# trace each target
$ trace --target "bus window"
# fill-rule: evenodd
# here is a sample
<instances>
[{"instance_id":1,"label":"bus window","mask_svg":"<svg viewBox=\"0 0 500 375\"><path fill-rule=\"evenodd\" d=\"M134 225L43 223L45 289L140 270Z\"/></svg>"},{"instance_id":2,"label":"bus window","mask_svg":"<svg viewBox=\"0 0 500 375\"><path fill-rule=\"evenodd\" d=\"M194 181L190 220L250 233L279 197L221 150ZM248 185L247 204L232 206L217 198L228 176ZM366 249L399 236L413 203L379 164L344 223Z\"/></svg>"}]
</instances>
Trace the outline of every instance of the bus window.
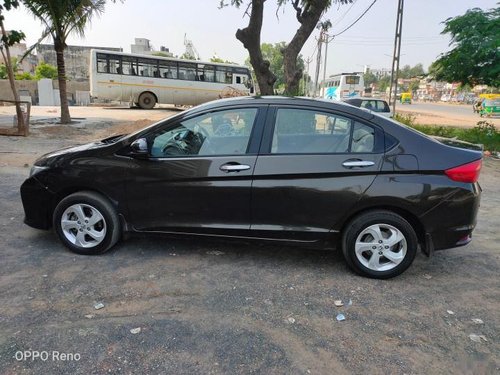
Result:
<instances>
[{"instance_id":1,"label":"bus window","mask_svg":"<svg viewBox=\"0 0 500 375\"><path fill-rule=\"evenodd\" d=\"M139 59L138 62L138 71L139 75L147 77L153 77L158 76L158 73L157 60L147 59Z\"/></svg>"},{"instance_id":2,"label":"bus window","mask_svg":"<svg viewBox=\"0 0 500 375\"><path fill-rule=\"evenodd\" d=\"M161 61L160 59L159 64L159 69L160 77L162 78L173 79L178 79L177 62L172 61Z\"/></svg>"},{"instance_id":3,"label":"bus window","mask_svg":"<svg viewBox=\"0 0 500 375\"><path fill-rule=\"evenodd\" d=\"M117 74L121 74L121 60L120 56L116 55L110 55L108 56L109 62L109 73Z\"/></svg>"},{"instance_id":4,"label":"bus window","mask_svg":"<svg viewBox=\"0 0 500 375\"><path fill-rule=\"evenodd\" d=\"M197 75L196 80L202 81L213 82L214 82L215 78L215 67L210 65L198 64L197 67Z\"/></svg>"},{"instance_id":5,"label":"bus window","mask_svg":"<svg viewBox=\"0 0 500 375\"><path fill-rule=\"evenodd\" d=\"M137 59L133 57L127 56L123 56L122 59L122 74L129 75L137 75Z\"/></svg>"},{"instance_id":6,"label":"bus window","mask_svg":"<svg viewBox=\"0 0 500 375\"><path fill-rule=\"evenodd\" d=\"M183 62L179 62L179 79L188 80L190 80L194 81L196 76L196 64L192 63Z\"/></svg>"},{"instance_id":7,"label":"bus window","mask_svg":"<svg viewBox=\"0 0 500 375\"><path fill-rule=\"evenodd\" d=\"M107 56L104 54L97 54L97 71L100 73L108 73L108 69Z\"/></svg>"},{"instance_id":8,"label":"bus window","mask_svg":"<svg viewBox=\"0 0 500 375\"><path fill-rule=\"evenodd\" d=\"M221 83L232 84L232 70L230 67L218 66L216 68L216 77L215 75L216 82Z\"/></svg>"}]
</instances>

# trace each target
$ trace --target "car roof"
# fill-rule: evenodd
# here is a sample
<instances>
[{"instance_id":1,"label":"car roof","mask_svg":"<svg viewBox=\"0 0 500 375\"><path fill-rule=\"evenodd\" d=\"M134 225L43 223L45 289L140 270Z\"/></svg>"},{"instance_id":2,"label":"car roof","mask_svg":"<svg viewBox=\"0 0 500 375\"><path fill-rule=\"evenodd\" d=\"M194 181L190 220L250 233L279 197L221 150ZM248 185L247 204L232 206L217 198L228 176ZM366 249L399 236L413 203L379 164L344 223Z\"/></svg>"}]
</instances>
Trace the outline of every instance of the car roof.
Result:
<instances>
[{"instance_id":1,"label":"car roof","mask_svg":"<svg viewBox=\"0 0 500 375\"><path fill-rule=\"evenodd\" d=\"M357 97L353 98L348 98L343 101L356 100L369 100L378 101L382 101L386 102L386 100L381 98L365 97Z\"/></svg>"},{"instance_id":2,"label":"car roof","mask_svg":"<svg viewBox=\"0 0 500 375\"><path fill-rule=\"evenodd\" d=\"M264 105L291 105L306 106L335 110L358 116L367 119L369 119L374 116L368 112L339 101L319 98L299 97L275 96L244 96L235 98L221 99L209 102L193 108L196 111L201 110L214 109L234 105L253 105L257 104Z\"/></svg>"}]
</instances>

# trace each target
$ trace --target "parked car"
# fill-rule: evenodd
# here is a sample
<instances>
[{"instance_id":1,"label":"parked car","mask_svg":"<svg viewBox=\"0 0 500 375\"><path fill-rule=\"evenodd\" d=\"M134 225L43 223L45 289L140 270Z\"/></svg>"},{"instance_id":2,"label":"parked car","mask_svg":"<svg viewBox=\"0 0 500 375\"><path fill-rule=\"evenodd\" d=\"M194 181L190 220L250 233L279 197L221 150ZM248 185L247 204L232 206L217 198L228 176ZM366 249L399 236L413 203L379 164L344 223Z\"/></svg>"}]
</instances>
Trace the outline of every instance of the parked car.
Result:
<instances>
[{"instance_id":1,"label":"parked car","mask_svg":"<svg viewBox=\"0 0 500 375\"><path fill-rule=\"evenodd\" d=\"M390 107L386 101L382 99L372 98L366 98L360 97L358 98L352 98L343 100L344 102L357 107L368 109L381 115L387 117L392 117L392 113Z\"/></svg>"},{"instance_id":2,"label":"parked car","mask_svg":"<svg viewBox=\"0 0 500 375\"><path fill-rule=\"evenodd\" d=\"M402 273L413 262L419 246L428 256L435 250L465 245L469 242L475 225L481 190L477 182L482 160L482 152L448 146L394 121L346 104L313 99L273 97L224 99L195 107L130 135L115 136L92 143L64 149L43 156L36 161L27 180L20 186L26 224L39 229L54 228L61 241L72 251L81 254L99 254L111 249L122 237L124 232L159 233L192 236L209 236L264 240L302 245L341 248L349 266L359 274L375 278L389 278Z\"/></svg>"}]
</instances>

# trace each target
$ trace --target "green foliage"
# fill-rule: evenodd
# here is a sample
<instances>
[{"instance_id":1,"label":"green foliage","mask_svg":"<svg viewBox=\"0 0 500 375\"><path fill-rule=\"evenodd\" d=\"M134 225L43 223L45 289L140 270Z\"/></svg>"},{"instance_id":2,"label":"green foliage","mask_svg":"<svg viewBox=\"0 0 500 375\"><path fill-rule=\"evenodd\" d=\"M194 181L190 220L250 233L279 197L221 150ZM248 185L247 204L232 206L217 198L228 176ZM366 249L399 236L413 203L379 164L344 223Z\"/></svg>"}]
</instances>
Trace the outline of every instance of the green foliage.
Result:
<instances>
[{"instance_id":1,"label":"green foliage","mask_svg":"<svg viewBox=\"0 0 500 375\"><path fill-rule=\"evenodd\" d=\"M179 57L180 59L189 60L199 60L195 57L197 56L194 56L186 52L184 53L180 56Z\"/></svg>"},{"instance_id":2,"label":"green foliage","mask_svg":"<svg viewBox=\"0 0 500 375\"><path fill-rule=\"evenodd\" d=\"M172 54L170 54L163 52L156 52L152 53L153 56L166 57L172 57Z\"/></svg>"},{"instance_id":3,"label":"green foliage","mask_svg":"<svg viewBox=\"0 0 500 375\"><path fill-rule=\"evenodd\" d=\"M284 89L285 81L284 65L283 60L283 55L282 51L286 46L286 42L282 41L282 42L273 44L271 43L265 43L261 44L261 48L263 59L269 61L270 65L270 69L272 73L276 76L275 88L279 91ZM297 59L297 65L298 69L303 71L305 64L302 55L299 55ZM250 58L249 56L245 61L245 65L251 67Z\"/></svg>"},{"instance_id":4,"label":"green foliage","mask_svg":"<svg viewBox=\"0 0 500 375\"><path fill-rule=\"evenodd\" d=\"M40 20L45 29L39 42L51 35L54 42L55 49L63 50L66 46L66 41L69 35L74 34L83 37L85 28L89 23L94 15L98 15L103 13L106 0L23 0L23 3L29 12L36 18Z\"/></svg>"},{"instance_id":5,"label":"green foliage","mask_svg":"<svg viewBox=\"0 0 500 375\"><path fill-rule=\"evenodd\" d=\"M500 55L498 51L500 47L500 8L485 10L475 8L467 11L464 15L444 20L445 27L442 34L451 34L451 44L454 48L450 51L440 56L430 67L430 73L438 80L443 80L449 82L458 82L469 85L484 84L495 87L500 87Z\"/></svg>"},{"instance_id":6,"label":"green foliage","mask_svg":"<svg viewBox=\"0 0 500 375\"><path fill-rule=\"evenodd\" d=\"M414 78L420 76L425 75L425 72L421 63L419 63L412 67L408 65L403 66L403 68L399 70L398 77L400 78L407 79Z\"/></svg>"},{"instance_id":7,"label":"green foliage","mask_svg":"<svg viewBox=\"0 0 500 375\"><path fill-rule=\"evenodd\" d=\"M0 64L0 79L7 79L8 77L7 68L5 64Z\"/></svg>"},{"instance_id":8,"label":"green foliage","mask_svg":"<svg viewBox=\"0 0 500 375\"><path fill-rule=\"evenodd\" d=\"M53 79L57 79L58 75L57 69L55 66L42 62L37 65L37 66L35 70L35 80L39 80L43 78Z\"/></svg>"},{"instance_id":9,"label":"green foliage","mask_svg":"<svg viewBox=\"0 0 500 375\"><path fill-rule=\"evenodd\" d=\"M378 82L378 87L380 92L385 92L386 90L390 85L390 76L383 76Z\"/></svg>"},{"instance_id":10,"label":"green foliage","mask_svg":"<svg viewBox=\"0 0 500 375\"><path fill-rule=\"evenodd\" d=\"M365 74L364 72L363 78L365 86L365 87L369 87L372 84L376 83L378 80L377 76L373 74L369 69Z\"/></svg>"},{"instance_id":11,"label":"green foliage","mask_svg":"<svg viewBox=\"0 0 500 375\"><path fill-rule=\"evenodd\" d=\"M500 133L493 124L487 121L479 121L474 128L461 128L449 126L431 125L421 125L415 124L415 116L411 114L404 114L396 113L393 119L411 127L427 135L458 139L459 140L469 142L475 144L479 144L483 145L484 149L490 151L500 151Z\"/></svg>"},{"instance_id":12,"label":"green foliage","mask_svg":"<svg viewBox=\"0 0 500 375\"><path fill-rule=\"evenodd\" d=\"M394 120L409 126L413 127L415 124L415 122L416 116L410 113L396 113L392 116Z\"/></svg>"},{"instance_id":13,"label":"green foliage","mask_svg":"<svg viewBox=\"0 0 500 375\"><path fill-rule=\"evenodd\" d=\"M22 72L24 73L19 73L15 74L15 80L32 80L35 78L28 72Z\"/></svg>"}]
</instances>

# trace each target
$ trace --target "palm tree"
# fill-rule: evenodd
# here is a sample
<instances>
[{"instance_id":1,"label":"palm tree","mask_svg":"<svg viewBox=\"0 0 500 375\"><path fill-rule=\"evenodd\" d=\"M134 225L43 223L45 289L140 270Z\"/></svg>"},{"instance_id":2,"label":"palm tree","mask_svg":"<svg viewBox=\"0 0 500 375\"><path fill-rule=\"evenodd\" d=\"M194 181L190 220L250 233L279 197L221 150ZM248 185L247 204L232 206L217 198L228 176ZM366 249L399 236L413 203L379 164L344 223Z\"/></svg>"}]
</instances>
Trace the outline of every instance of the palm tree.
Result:
<instances>
[{"instance_id":1,"label":"palm tree","mask_svg":"<svg viewBox=\"0 0 500 375\"><path fill-rule=\"evenodd\" d=\"M83 37L86 26L91 20L94 15L100 15L104 10L106 0L23 0L24 5L33 15L41 21L45 29L37 43L33 48L50 35L53 39L56 56L61 108L61 123L66 124L70 123L71 119L68 106L67 95L65 70L64 51L67 46L66 41L69 35L75 33Z\"/></svg>"}]
</instances>

